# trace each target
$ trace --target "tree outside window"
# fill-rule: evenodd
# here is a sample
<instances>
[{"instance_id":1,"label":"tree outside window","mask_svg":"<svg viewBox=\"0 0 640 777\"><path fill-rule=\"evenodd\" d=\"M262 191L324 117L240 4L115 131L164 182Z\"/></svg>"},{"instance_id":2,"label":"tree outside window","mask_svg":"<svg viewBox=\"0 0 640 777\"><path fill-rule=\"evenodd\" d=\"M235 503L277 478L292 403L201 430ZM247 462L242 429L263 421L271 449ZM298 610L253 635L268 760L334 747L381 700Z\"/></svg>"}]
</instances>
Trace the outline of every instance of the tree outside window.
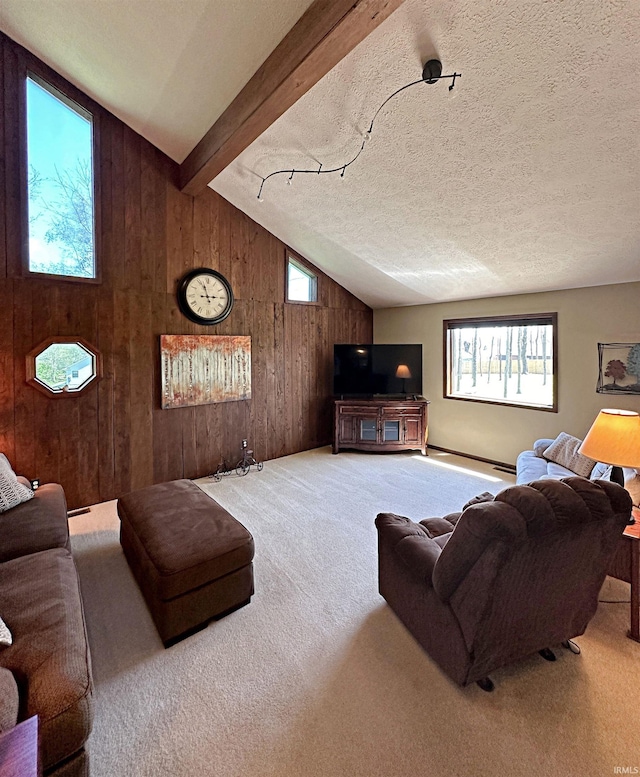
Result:
<instances>
[{"instance_id":1,"label":"tree outside window","mask_svg":"<svg viewBox=\"0 0 640 777\"><path fill-rule=\"evenodd\" d=\"M95 381L102 377L102 358L100 352L84 339L64 336L53 336L36 346L26 357L26 367L27 383L48 396L71 396L79 394Z\"/></svg>"},{"instance_id":2,"label":"tree outside window","mask_svg":"<svg viewBox=\"0 0 640 777\"><path fill-rule=\"evenodd\" d=\"M37 77L29 75L26 80L27 108L28 204L29 242L29 271L34 272L83 278L96 278L94 226L93 125L91 114Z\"/></svg>"},{"instance_id":3,"label":"tree outside window","mask_svg":"<svg viewBox=\"0 0 640 777\"><path fill-rule=\"evenodd\" d=\"M444 321L446 368L444 396L450 398L521 406L557 411L557 384L556 313L542 315L463 319Z\"/></svg>"}]
</instances>

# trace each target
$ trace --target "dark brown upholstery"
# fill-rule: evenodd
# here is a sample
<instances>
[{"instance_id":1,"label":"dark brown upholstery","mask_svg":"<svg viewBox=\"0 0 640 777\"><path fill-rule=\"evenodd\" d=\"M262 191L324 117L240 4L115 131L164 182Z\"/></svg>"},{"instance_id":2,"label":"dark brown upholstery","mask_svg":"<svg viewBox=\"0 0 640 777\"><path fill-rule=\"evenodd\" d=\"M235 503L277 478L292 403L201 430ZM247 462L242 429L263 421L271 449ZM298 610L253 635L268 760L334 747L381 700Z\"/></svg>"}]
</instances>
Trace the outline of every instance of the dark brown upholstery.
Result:
<instances>
[{"instance_id":1,"label":"dark brown upholstery","mask_svg":"<svg viewBox=\"0 0 640 777\"><path fill-rule=\"evenodd\" d=\"M218 615L247 602L253 594L253 538L246 528L191 481L180 480L151 486L128 494L118 500L118 511L121 521L120 539L127 560L145 598L162 639L166 643Z\"/></svg>"},{"instance_id":2,"label":"dark brown upholstery","mask_svg":"<svg viewBox=\"0 0 640 777\"><path fill-rule=\"evenodd\" d=\"M89 777L89 757L87 751L83 749L70 758L57 766L53 772L47 773L45 777Z\"/></svg>"},{"instance_id":3,"label":"dark brown upholstery","mask_svg":"<svg viewBox=\"0 0 640 777\"><path fill-rule=\"evenodd\" d=\"M591 481L578 477L562 480L543 480L506 489L489 501L471 504L460 514L415 523L403 517L381 512L376 519L379 539L379 589L383 597L432 658L458 683L464 685L484 677L493 670L542 649L582 634L596 611L598 594L608 565L631 513L631 499L624 489L607 481Z\"/></svg>"},{"instance_id":4,"label":"dark brown upholstery","mask_svg":"<svg viewBox=\"0 0 640 777\"><path fill-rule=\"evenodd\" d=\"M67 549L52 549L17 558L0 565L0 598L4 618L11 627L14 644L0 651L0 665L13 673L21 696L20 720L38 714L40 722L41 757L45 772L82 750L92 726L92 687L90 663L83 611L75 565Z\"/></svg>"},{"instance_id":5,"label":"dark brown upholstery","mask_svg":"<svg viewBox=\"0 0 640 777\"><path fill-rule=\"evenodd\" d=\"M5 512L0 514L0 563L23 555L57 547L70 549L66 499L61 485L51 483L43 485L35 491L33 498Z\"/></svg>"}]
</instances>

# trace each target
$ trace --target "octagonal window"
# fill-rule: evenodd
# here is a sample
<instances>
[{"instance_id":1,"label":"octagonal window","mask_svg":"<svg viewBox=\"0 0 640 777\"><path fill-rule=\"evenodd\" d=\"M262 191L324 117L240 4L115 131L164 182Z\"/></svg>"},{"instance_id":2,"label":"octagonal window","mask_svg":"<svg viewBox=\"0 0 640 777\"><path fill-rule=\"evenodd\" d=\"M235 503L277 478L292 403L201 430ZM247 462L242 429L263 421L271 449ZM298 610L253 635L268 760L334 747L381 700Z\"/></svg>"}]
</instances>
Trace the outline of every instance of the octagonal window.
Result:
<instances>
[{"instance_id":1,"label":"octagonal window","mask_svg":"<svg viewBox=\"0 0 640 777\"><path fill-rule=\"evenodd\" d=\"M27 382L49 395L67 395L81 392L95 380L101 378L101 357L98 350L82 339L78 338L54 337L45 341L35 348L27 357Z\"/></svg>"}]
</instances>

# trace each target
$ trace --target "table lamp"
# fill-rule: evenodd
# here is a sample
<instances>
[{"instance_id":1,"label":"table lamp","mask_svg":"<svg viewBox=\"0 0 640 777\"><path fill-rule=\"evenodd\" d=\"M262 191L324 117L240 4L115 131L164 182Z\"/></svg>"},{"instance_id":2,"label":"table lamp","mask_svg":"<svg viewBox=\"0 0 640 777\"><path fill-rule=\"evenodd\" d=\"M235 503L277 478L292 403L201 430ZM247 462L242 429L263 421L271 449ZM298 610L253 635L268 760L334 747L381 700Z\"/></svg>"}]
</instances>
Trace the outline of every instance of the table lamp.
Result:
<instances>
[{"instance_id":1,"label":"table lamp","mask_svg":"<svg viewBox=\"0 0 640 777\"><path fill-rule=\"evenodd\" d=\"M614 409L602 409L599 413L581 445L578 452L595 460L612 466L610 480L624 487L624 475L622 467L640 468L640 415L634 411Z\"/></svg>"},{"instance_id":2,"label":"table lamp","mask_svg":"<svg viewBox=\"0 0 640 777\"><path fill-rule=\"evenodd\" d=\"M411 372L409 368L406 364L399 364L397 368L395 376L398 378L402 379L402 393L406 393L405 390L405 385L406 379L410 379L412 377Z\"/></svg>"}]
</instances>

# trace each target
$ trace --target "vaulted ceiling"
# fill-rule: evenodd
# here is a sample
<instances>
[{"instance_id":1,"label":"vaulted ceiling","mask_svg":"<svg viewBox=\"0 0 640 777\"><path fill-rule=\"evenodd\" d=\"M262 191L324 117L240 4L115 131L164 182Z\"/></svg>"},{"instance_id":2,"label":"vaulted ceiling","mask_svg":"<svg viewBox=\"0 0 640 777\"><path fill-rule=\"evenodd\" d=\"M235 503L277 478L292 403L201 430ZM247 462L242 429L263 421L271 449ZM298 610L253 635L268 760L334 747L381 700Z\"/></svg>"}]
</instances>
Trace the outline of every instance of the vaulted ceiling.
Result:
<instances>
[{"instance_id":1,"label":"vaulted ceiling","mask_svg":"<svg viewBox=\"0 0 640 777\"><path fill-rule=\"evenodd\" d=\"M640 280L640 4L635 0L596 0L501 2L491 0L407 0L211 182L213 188L372 306L402 305ZM307 7L310 0L167 0L122 2L79 0L0 0L0 27L178 161L182 161ZM390 101L380 113L361 157L341 176L320 175L275 176L265 183L262 203L257 198L261 178L278 169L339 166L355 156L377 107L396 89L419 78L424 60L436 56L443 61L444 73L463 73L451 95L445 82L411 87Z\"/></svg>"},{"instance_id":2,"label":"vaulted ceiling","mask_svg":"<svg viewBox=\"0 0 640 777\"><path fill-rule=\"evenodd\" d=\"M313 0L0 0L0 29L52 67L176 161L182 161L309 6Z\"/></svg>"}]
</instances>

